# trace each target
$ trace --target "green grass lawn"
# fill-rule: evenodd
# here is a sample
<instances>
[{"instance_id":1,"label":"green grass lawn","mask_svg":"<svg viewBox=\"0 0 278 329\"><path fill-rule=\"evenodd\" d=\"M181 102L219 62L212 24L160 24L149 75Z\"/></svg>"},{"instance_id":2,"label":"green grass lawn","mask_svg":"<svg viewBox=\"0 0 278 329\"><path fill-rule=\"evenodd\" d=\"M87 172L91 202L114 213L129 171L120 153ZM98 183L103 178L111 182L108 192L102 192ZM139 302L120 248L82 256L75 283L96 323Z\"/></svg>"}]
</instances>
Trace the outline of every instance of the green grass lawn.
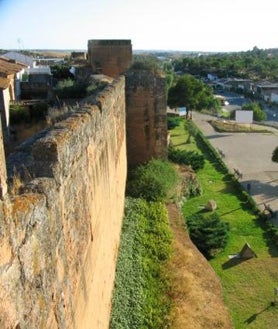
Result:
<instances>
[{"instance_id":1,"label":"green grass lawn","mask_svg":"<svg viewBox=\"0 0 278 329\"><path fill-rule=\"evenodd\" d=\"M201 196L195 197L186 201L183 207L183 212L185 219L190 216L199 212L204 212L204 207L210 199L214 199L218 207L216 211L221 219L229 223L230 227L229 240L226 249L216 256L210 263L218 275L222 283L223 291L223 297L232 317L234 325L236 329L247 328L266 329L271 328L278 328L278 297L276 306L269 305L274 299L274 287L278 286L278 249L272 242L264 230L264 223L260 222L255 214L250 211L246 198L242 197L240 189L222 172L217 170L217 166L206 157L205 166L197 174L198 179L201 184L203 192ZM182 149L200 151L197 146L195 141L192 137L190 144L186 143L187 135L184 129L184 124L182 121L181 124L173 130L171 130L171 140L174 146ZM247 261L232 260L228 257L238 253L247 241L258 256Z\"/></svg>"}]
</instances>

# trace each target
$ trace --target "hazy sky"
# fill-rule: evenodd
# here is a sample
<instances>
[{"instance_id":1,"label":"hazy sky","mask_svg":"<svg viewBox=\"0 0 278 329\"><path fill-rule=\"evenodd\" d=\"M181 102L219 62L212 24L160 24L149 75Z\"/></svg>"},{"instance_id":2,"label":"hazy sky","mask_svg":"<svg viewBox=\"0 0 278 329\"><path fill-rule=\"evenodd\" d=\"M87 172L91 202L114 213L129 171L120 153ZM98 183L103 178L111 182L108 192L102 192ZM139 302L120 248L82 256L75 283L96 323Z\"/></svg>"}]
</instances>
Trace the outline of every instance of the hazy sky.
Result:
<instances>
[{"instance_id":1,"label":"hazy sky","mask_svg":"<svg viewBox=\"0 0 278 329\"><path fill-rule=\"evenodd\" d=\"M0 0L0 49L87 49L87 40L92 39L132 39L133 49L151 49L201 51L239 51L251 50L255 45L259 48L278 48L278 0L272 0L147 0L44 0Z\"/></svg>"}]
</instances>

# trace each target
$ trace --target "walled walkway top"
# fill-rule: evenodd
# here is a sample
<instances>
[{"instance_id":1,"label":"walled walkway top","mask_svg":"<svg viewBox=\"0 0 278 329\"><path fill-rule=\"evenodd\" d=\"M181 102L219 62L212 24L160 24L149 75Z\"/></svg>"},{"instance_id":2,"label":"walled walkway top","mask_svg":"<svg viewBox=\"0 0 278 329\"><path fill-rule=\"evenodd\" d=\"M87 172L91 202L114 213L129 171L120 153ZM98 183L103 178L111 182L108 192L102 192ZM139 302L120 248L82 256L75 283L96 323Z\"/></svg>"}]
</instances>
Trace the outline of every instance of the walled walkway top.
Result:
<instances>
[{"instance_id":1,"label":"walled walkway top","mask_svg":"<svg viewBox=\"0 0 278 329\"><path fill-rule=\"evenodd\" d=\"M273 150L278 146L278 129L266 127L272 133L219 133L215 131L208 121L216 118L209 116L194 112L193 116L193 120L210 142L214 148L219 150L224 155L223 159L230 171L234 173L234 168L243 176L238 179L242 185L250 194L261 210L264 210L264 203L270 206L273 211L276 211L278 223L278 164L273 162L271 158Z\"/></svg>"}]
</instances>

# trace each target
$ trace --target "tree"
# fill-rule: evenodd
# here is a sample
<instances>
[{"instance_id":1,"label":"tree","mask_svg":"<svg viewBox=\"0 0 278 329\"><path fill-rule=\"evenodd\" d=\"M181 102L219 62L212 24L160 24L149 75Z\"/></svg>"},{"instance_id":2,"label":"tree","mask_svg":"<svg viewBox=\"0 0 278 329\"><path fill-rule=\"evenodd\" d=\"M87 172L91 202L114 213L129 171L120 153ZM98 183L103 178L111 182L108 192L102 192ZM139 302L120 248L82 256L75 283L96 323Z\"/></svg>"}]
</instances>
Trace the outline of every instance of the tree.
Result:
<instances>
[{"instance_id":1,"label":"tree","mask_svg":"<svg viewBox=\"0 0 278 329\"><path fill-rule=\"evenodd\" d=\"M176 84L169 89L168 96L168 105L173 108L174 107L186 107L187 111L196 110L200 111L204 108L211 109L215 104L213 94L213 92L211 88L207 86L199 80L188 74L184 75L177 80Z\"/></svg>"},{"instance_id":2,"label":"tree","mask_svg":"<svg viewBox=\"0 0 278 329\"><path fill-rule=\"evenodd\" d=\"M272 154L272 161L274 162L278 162L278 145L274 150Z\"/></svg>"},{"instance_id":3,"label":"tree","mask_svg":"<svg viewBox=\"0 0 278 329\"><path fill-rule=\"evenodd\" d=\"M218 250L224 249L227 243L229 227L228 223L221 221L220 217L215 213L214 213L209 216L205 218L204 216L198 214L191 217L187 219L187 224L189 231L190 237L193 242L203 255L208 259L214 256Z\"/></svg>"},{"instance_id":4,"label":"tree","mask_svg":"<svg viewBox=\"0 0 278 329\"><path fill-rule=\"evenodd\" d=\"M257 122L265 121L267 116L266 117L266 113L264 112L259 104L255 102L250 102L252 103L244 104L242 106L242 110L253 111L253 117L254 121L259 121Z\"/></svg>"}]
</instances>

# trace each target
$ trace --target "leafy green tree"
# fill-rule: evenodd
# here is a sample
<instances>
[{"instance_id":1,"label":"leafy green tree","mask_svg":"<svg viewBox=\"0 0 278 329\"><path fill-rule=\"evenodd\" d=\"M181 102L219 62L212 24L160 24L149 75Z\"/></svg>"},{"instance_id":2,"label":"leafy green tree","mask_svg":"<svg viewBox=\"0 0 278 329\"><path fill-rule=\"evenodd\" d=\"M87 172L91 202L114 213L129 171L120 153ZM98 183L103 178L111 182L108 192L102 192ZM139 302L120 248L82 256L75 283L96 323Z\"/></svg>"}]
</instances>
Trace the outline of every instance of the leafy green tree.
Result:
<instances>
[{"instance_id":1,"label":"leafy green tree","mask_svg":"<svg viewBox=\"0 0 278 329\"><path fill-rule=\"evenodd\" d=\"M255 102L250 102L252 103L244 104L242 106L242 110L253 111L253 117L254 121L259 121L257 122L265 121L267 117L266 113L264 112L259 104Z\"/></svg>"},{"instance_id":2,"label":"leafy green tree","mask_svg":"<svg viewBox=\"0 0 278 329\"><path fill-rule=\"evenodd\" d=\"M272 154L272 161L274 162L278 162L278 145L274 150Z\"/></svg>"},{"instance_id":3,"label":"leafy green tree","mask_svg":"<svg viewBox=\"0 0 278 329\"><path fill-rule=\"evenodd\" d=\"M173 108L174 107L186 107L187 111L196 110L200 111L205 108L211 109L215 104L212 89L199 80L195 78L189 74L185 74L177 80L176 84L172 86L169 90L168 95L168 105Z\"/></svg>"},{"instance_id":4,"label":"leafy green tree","mask_svg":"<svg viewBox=\"0 0 278 329\"><path fill-rule=\"evenodd\" d=\"M217 213L214 213L207 217L197 214L187 219L187 224L191 240L207 259L214 257L217 251L224 249L228 240L229 224L221 220Z\"/></svg>"}]
</instances>

